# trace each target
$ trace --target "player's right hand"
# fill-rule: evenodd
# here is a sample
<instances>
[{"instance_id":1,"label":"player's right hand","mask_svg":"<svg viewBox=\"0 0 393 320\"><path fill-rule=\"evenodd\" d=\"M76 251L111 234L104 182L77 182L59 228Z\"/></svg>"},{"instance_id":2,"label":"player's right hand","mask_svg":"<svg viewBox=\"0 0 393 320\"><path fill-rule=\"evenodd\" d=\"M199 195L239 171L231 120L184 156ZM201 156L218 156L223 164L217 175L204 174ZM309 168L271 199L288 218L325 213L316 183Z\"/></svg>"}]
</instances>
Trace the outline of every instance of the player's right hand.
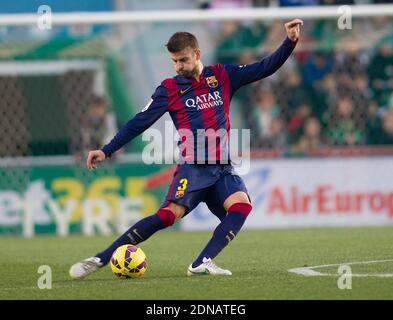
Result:
<instances>
[{"instance_id":1,"label":"player's right hand","mask_svg":"<svg viewBox=\"0 0 393 320\"><path fill-rule=\"evenodd\" d=\"M97 167L97 163L104 161L106 157L103 151L101 150L93 150L88 153L87 162L87 168L90 170L96 169Z\"/></svg>"},{"instance_id":2,"label":"player's right hand","mask_svg":"<svg viewBox=\"0 0 393 320\"><path fill-rule=\"evenodd\" d=\"M299 19L295 19L285 23L285 28L289 39L290 39L293 41L299 40L298 39L300 35L300 26L304 25L303 24L303 20Z\"/></svg>"}]
</instances>

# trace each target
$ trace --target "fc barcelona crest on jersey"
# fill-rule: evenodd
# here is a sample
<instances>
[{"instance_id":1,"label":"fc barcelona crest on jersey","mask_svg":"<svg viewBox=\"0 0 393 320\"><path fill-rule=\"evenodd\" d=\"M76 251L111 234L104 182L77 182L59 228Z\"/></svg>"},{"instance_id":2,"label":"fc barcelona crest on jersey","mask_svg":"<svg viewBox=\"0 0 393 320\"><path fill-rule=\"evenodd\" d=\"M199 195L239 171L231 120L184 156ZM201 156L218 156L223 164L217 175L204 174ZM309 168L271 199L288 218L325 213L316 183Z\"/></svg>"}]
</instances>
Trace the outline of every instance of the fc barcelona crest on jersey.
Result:
<instances>
[{"instance_id":1,"label":"fc barcelona crest on jersey","mask_svg":"<svg viewBox=\"0 0 393 320\"><path fill-rule=\"evenodd\" d=\"M181 190L182 191L176 191L175 198L179 198L183 197L185 192Z\"/></svg>"},{"instance_id":2,"label":"fc barcelona crest on jersey","mask_svg":"<svg viewBox=\"0 0 393 320\"><path fill-rule=\"evenodd\" d=\"M215 76L205 77L208 86L212 88L216 88L218 86L218 82Z\"/></svg>"}]
</instances>

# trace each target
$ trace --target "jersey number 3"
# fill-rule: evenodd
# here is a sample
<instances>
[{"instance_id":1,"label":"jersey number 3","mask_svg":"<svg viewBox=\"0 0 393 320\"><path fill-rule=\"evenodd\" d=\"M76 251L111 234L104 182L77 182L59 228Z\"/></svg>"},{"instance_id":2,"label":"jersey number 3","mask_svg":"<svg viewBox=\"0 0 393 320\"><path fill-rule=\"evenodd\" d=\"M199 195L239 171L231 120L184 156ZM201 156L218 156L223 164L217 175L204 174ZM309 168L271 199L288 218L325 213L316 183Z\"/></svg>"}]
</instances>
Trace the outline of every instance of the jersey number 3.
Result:
<instances>
[{"instance_id":1,"label":"jersey number 3","mask_svg":"<svg viewBox=\"0 0 393 320\"><path fill-rule=\"evenodd\" d=\"M180 191L184 191L186 189L188 182L188 180L184 178L180 180L180 184L181 184L177 189Z\"/></svg>"}]
</instances>

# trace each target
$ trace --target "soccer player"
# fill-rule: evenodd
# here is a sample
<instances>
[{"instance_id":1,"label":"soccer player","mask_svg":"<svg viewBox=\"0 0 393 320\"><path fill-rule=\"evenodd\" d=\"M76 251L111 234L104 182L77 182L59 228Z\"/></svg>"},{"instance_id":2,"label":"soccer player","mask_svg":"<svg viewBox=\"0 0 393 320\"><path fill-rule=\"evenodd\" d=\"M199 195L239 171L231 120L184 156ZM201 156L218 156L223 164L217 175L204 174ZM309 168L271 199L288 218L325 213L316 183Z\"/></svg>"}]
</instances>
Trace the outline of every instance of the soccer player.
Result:
<instances>
[{"instance_id":1,"label":"soccer player","mask_svg":"<svg viewBox=\"0 0 393 320\"><path fill-rule=\"evenodd\" d=\"M219 267L212 261L234 238L240 230L252 208L247 190L242 180L234 171L230 162L222 163L222 148L215 149L215 164L208 163L206 153L210 158L209 149L204 155L206 162L201 164L196 158L200 159L200 141L195 142L193 138L197 140L201 129L218 131L230 129L229 116L229 104L234 93L242 86L259 80L272 74L281 67L291 54L297 43L303 21L298 19L285 23L286 37L282 44L275 52L258 62L247 65L222 65L204 66L201 61L201 51L195 36L187 32L178 32L173 34L166 45L175 69L177 76L164 80L151 97L151 102L140 112L120 129L113 139L100 150L89 151L87 162L88 170L96 169L98 163L103 161L158 120L165 112L169 112L177 130L188 130L190 136L179 141L183 162L177 166L166 199L156 213L142 219L134 225L103 251L73 265L69 271L71 277L77 279L82 278L98 270L109 262L112 254L119 246L126 244L136 245L146 240L156 232L172 225L191 211L201 202L205 202L214 215L218 217L220 222L206 246L188 268L187 272L188 276L205 274L216 275L232 275L230 271ZM182 144L189 144L182 149ZM220 141L215 142L220 146Z\"/></svg>"}]
</instances>

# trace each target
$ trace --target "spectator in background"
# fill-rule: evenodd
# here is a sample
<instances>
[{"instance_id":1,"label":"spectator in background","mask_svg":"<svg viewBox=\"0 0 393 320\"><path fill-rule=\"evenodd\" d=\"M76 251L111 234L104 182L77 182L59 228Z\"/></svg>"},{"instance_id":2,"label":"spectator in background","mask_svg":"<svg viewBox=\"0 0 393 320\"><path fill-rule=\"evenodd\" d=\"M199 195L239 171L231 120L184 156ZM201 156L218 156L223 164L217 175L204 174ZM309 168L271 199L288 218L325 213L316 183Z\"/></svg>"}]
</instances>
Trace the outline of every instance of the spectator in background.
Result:
<instances>
[{"instance_id":1,"label":"spectator in background","mask_svg":"<svg viewBox=\"0 0 393 320\"><path fill-rule=\"evenodd\" d=\"M243 25L237 21L226 21L219 25L221 29L217 41L218 45L216 49L216 60L220 61L224 64L232 64L236 63L239 55L245 50L256 48L266 36L266 28L259 23L255 29L250 26Z\"/></svg>"},{"instance_id":2,"label":"spectator in background","mask_svg":"<svg viewBox=\"0 0 393 320\"><path fill-rule=\"evenodd\" d=\"M310 105L306 103L303 103L298 106L295 110L294 114L293 115L290 119L288 123L288 133L290 134L290 138L291 142L297 141L299 138L299 136L303 134L305 122L312 114L312 110Z\"/></svg>"},{"instance_id":3,"label":"spectator in background","mask_svg":"<svg viewBox=\"0 0 393 320\"><path fill-rule=\"evenodd\" d=\"M303 103L309 103L308 93L304 87L301 77L297 71L293 70L294 71L289 72L288 76L283 79L283 83L285 87L285 91L291 93L285 96L286 103L286 107L289 113L292 113L297 107ZM280 89L282 90L282 86Z\"/></svg>"},{"instance_id":4,"label":"spectator in background","mask_svg":"<svg viewBox=\"0 0 393 320\"><path fill-rule=\"evenodd\" d=\"M292 151L296 154L306 154L312 150L325 146L325 140L322 135L322 131L320 121L315 117L309 117L305 122L303 133L294 145L294 146Z\"/></svg>"},{"instance_id":5,"label":"spectator in background","mask_svg":"<svg viewBox=\"0 0 393 320\"><path fill-rule=\"evenodd\" d=\"M333 68L332 62L328 55L321 52L315 52L308 59L303 66L303 76L304 82L307 87L311 89L315 89L321 86L321 82L326 75L332 72L332 66Z\"/></svg>"},{"instance_id":6,"label":"spectator in background","mask_svg":"<svg viewBox=\"0 0 393 320\"><path fill-rule=\"evenodd\" d=\"M223 64L231 64L235 63L240 50L244 49L243 48L243 38L242 34L246 31L241 29L239 22L235 21L225 21L222 25L221 33L220 33L218 41L218 46L216 49L216 61L223 61Z\"/></svg>"},{"instance_id":7,"label":"spectator in background","mask_svg":"<svg viewBox=\"0 0 393 320\"><path fill-rule=\"evenodd\" d=\"M286 130L286 124L284 120L280 117L276 117L272 119L270 124L269 131L268 135L260 141L260 147L274 150L283 151L287 150L288 144L288 138Z\"/></svg>"},{"instance_id":8,"label":"spectator in background","mask_svg":"<svg viewBox=\"0 0 393 320\"><path fill-rule=\"evenodd\" d=\"M260 89L257 95L257 105L253 109L251 116L250 123L250 127L253 138L250 145L254 148L258 148L262 146L263 142L267 140L271 133L271 124L274 118L278 117L281 111L280 107L276 103L276 99L271 90L264 89Z\"/></svg>"},{"instance_id":9,"label":"spectator in background","mask_svg":"<svg viewBox=\"0 0 393 320\"><path fill-rule=\"evenodd\" d=\"M252 99L255 95L255 93L258 89L259 83L252 83L248 85L241 87L234 96L233 100L240 104L239 111L244 120L247 121L251 118L250 114L252 111L250 107L253 103ZM241 52L238 58L237 64L241 65L245 65L255 63L256 59L251 49L246 49Z\"/></svg>"},{"instance_id":10,"label":"spectator in background","mask_svg":"<svg viewBox=\"0 0 393 320\"><path fill-rule=\"evenodd\" d=\"M393 145L393 108L388 110L383 117L383 125L380 137L379 138L378 144L381 145Z\"/></svg>"},{"instance_id":11,"label":"spectator in background","mask_svg":"<svg viewBox=\"0 0 393 320\"><path fill-rule=\"evenodd\" d=\"M370 78L370 85L373 91L374 96L380 107L387 107L388 102L390 94L393 90L393 58L392 45L389 43L383 43L375 55L371 60L368 70Z\"/></svg>"},{"instance_id":12,"label":"spectator in background","mask_svg":"<svg viewBox=\"0 0 393 320\"><path fill-rule=\"evenodd\" d=\"M315 90L314 90L312 95L313 97L313 110L315 114L319 120L326 124L328 115L328 110L329 106L336 104L339 99L339 94L337 86L337 81L333 73L327 73L323 79L320 86Z\"/></svg>"},{"instance_id":13,"label":"spectator in background","mask_svg":"<svg viewBox=\"0 0 393 320\"><path fill-rule=\"evenodd\" d=\"M371 101L368 106L367 112L364 116L366 117L367 144L372 145L376 145L380 144L380 141L383 134L382 123L381 119L382 115L381 109L380 109L375 101Z\"/></svg>"},{"instance_id":14,"label":"spectator in background","mask_svg":"<svg viewBox=\"0 0 393 320\"><path fill-rule=\"evenodd\" d=\"M363 127L365 124L368 107L371 102L372 94L368 86L367 74L355 74L351 77L347 75L340 77L333 73L327 75L324 79L322 88L317 90L315 94L318 98L320 102L314 108L316 116L325 124L329 121L329 116L334 115L334 110L329 110L329 106L336 106L340 100L346 97L350 97L354 106L354 111L352 115L353 119L357 123L359 127Z\"/></svg>"},{"instance_id":15,"label":"spectator in background","mask_svg":"<svg viewBox=\"0 0 393 320\"><path fill-rule=\"evenodd\" d=\"M322 117L324 112L323 103L319 94L320 90L323 90L323 86L325 77L332 72L333 67L332 60L327 53L319 52L315 52L309 56L309 57L302 66L303 80L307 91L319 117Z\"/></svg>"},{"instance_id":16,"label":"spectator in background","mask_svg":"<svg viewBox=\"0 0 393 320\"><path fill-rule=\"evenodd\" d=\"M78 143L75 147L75 156L77 161L86 158L89 151L90 150L99 148L113 137L116 133L118 128L117 127L116 120L114 114L108 112L108 106L105 98L97 96L93 96L89 104L85 119L83 121L80 129Z\"/></svg>"},{"instance_id":17,"label":"spectator in background","mask_svg":"<svg viewBox=\"0 0 393 320\"><path fill-rule=\"evenodd\" d=\"M349 80L359 75L364 74L367 70L367 65L369 58L367 53L360 50L358 43L354 42L349 42L342 46L342 50L335 54L334 61L334 72L336 76L349 78Z\"/></svg>"},{"instance_id":18,"label":"spectator in background","mask_svg":"<svg viewBox=\"0 0 393 320\"><path fill-rule=\"evenodd\" d=\"M359 145L365 142L365 134L355 119L354 114L354 105L352 100L348 97L344 97L338 101L336 111L330 115L331 117L329 128L329 137L331 145L342 146L352 146Z\"/></svg>"},{"instance_id":19,"label":"spectator in background","mask_svg":"<svg viewBox=\"0 0 393 320\"><path fill-rule=\"evenodd\" d=\"M359 74L353 78L352 85L347 93L351 96L356 107L356 113L362 117L367 117L367 113L369 108L369 106L372 102L372 93L368 85L368 78L366 74Z\"/></svg>"},{"instance_id":20,"label":"spectator in background","mask_svg":"<svg viewBox=\"0 0 393 320\"><path fill-rule=\"evenodd\" d=\"M268 53L274 51L274 49L280 42L280 30L281 22L277 21L270 24L269 25L267 35L263 42L261 46L261 51L265 53Z\"/></svg>"}]
</instances>

